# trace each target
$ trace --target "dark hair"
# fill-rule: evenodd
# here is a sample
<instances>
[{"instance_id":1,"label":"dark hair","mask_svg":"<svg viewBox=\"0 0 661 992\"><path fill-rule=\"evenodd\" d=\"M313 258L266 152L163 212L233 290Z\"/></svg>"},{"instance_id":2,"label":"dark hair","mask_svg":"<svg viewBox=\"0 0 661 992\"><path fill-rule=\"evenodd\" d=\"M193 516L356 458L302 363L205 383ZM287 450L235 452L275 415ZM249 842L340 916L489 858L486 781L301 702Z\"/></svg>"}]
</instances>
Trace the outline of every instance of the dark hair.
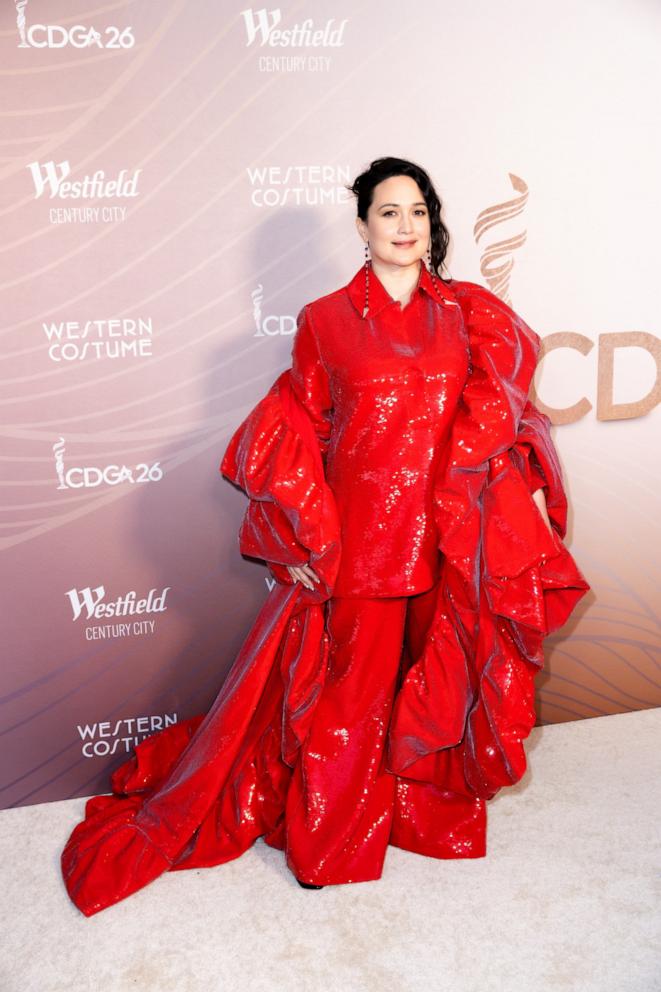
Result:
<instances>
[{"instance_id":1,"label":"dark hair","mask_svg":"<svg viewBox=\"0 0 661 992\"><path fill-rule=\"evenodd\" d=\"M357 197L357 214L363 221L367 220L368 209L372 202L374 188L382 181L393 176L404 175L414 178L422 193L430 216L431 254L431 264L435 274L444 281L440 271L444 264L449 242L449 233L440 216L442 204L439 197L427 172L420 166L408 160L395 157L383 157L371 161L369 168L356 177L351 185L345 187Z\"/></svg>"}]
</instances>

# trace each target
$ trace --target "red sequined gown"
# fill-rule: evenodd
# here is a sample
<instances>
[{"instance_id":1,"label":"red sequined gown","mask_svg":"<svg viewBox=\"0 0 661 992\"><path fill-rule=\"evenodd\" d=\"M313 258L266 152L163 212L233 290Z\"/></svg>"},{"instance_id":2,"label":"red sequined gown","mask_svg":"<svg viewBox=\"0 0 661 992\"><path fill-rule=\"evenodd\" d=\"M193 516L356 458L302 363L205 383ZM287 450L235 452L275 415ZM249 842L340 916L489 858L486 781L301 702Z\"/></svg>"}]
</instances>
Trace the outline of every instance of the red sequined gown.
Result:
<instances>
[{"instance_id":1,"label":"red sequined gown","mask_svg":"<svg viewBox=\"0 0 661 992\"><path fill-rule=\"evenodd\" d=\"M373 850L354 845L350 862L332 854L355 814L355 798L367 777L366 766L379 764L379 783L391 788L379 818L380 842L437 857L482 857L486 852L486 800L520 779L527 767L523 742L534 725L534 677L543 665L543 639L564 624L589 585L565 546L567 503L549 421L528 398L541 340L507 305L477 283L433 280L423 264L414 294L403 309L370 271L369 310L365 317L365 268L344 287L302 308L291 363L234 433L219 468L250 497L240 533L241 553L265 560L276 580L208 714L192 717L145 740L111 776L112 794L90 798L62 853L62 871L69 896L89 916L126 897L166 871L221 864L240 855L259 837L285 853L288 866L300 879L325 885L380 877ZM338 688L329 671L328 605L341 601L392 654L397 599L426 592L429 606L414 655L403 646L399 681L388 689L385 741L366 733L354 710L352 728L329 725ZM292 581L286 566L309 562L322 581L312 591ZM343 775L333 777L338 745L320 745L336 733L344 736ZM553 532L548 529L530 494L543 486ZM363 658L378 689L378 656ZM327 775L316 779L303 770L316 767ZM315 780L334 783L323 794Z\"/></svg>"}]
</instances>

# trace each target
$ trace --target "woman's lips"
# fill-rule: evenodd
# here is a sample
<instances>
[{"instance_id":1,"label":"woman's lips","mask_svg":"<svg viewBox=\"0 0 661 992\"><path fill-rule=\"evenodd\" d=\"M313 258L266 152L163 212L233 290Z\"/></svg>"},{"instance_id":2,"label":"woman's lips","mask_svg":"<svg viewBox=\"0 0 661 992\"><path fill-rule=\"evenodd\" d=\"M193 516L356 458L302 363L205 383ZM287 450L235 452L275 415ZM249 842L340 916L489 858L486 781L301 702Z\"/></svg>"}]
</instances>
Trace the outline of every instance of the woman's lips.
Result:
<instances>
[{"instance_id":1,"label":"woman's lips","mask_svg":"<svg viewBox=\"0 0 661 992\"><path fill-rule=\"evenodd\" d=\"M402 242L393 242L393 244L397 247L410 247L416 243L416 242L417 241L413 240L412 241Z\"/></svg>"}]
</instances>

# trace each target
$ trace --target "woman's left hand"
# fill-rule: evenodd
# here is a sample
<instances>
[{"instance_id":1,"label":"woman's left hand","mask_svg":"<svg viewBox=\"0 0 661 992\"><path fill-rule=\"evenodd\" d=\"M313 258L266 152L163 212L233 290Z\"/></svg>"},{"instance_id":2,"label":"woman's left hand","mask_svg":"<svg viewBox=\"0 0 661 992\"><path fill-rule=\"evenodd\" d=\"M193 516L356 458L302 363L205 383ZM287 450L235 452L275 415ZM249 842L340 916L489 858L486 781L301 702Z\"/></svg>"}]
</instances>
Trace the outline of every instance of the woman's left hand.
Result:
<instances>
[{"instance_id":1,"label":"woman's left hand","mask_svg":"<svg viewBox=\"0 0 661 992\"><path fill-rule=\"evenodd\" d=\"M543 488L541 488L532 493L532 497L536 504L545 522L548 529L552 536L555 535L548 515L546 503L545 493Z\"/></svg>"}]
</instances>

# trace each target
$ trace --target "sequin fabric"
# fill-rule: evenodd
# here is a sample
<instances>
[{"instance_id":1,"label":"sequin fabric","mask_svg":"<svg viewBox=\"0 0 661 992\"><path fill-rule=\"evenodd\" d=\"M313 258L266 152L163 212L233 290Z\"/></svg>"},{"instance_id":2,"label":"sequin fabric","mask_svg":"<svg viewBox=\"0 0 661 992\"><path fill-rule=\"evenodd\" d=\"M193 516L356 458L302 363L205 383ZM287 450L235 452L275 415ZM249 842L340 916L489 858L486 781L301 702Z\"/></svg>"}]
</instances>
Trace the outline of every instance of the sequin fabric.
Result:
<instances>
[{"instance_id":1,"label":"sequin fabric","mask_svg":"<svg viewBox=\"0 0 661 992\"><path fill-rule=\"evenodd\" d=\"M208 714L194 716L145 739L111 776L112 793L90 798L61 855L62 873L69 896L87 917L123 899L167 871L217 865L239 856L259 837L284 852L289 869L305 882L327 885L378 879L388 844L439 858L483 857L486 852L486 801L521 779L526 767L524 742L535 722L534 680L543 665L543 638L563 625L590 587L565 545L567 501L549 421L528 398L541 340L513 310L477 283L419 284L409 311L425 318L417 328L371 285L372 312L359 326L350 295L362 286L358 272L349 287L303 308L290 367L282 373L231 437L219 470L247 494L248 504L238 537L241 553L265 561L276 580ZM286 565L310 562L321 581L311 590L292 579ZM531 494L543 486L551 524L548 530ZM379 526L385 518L400 524L392 531ZM346 334L353 327L361 347Z\"/></svg>"},{"instance_id":2,"label":"sequin fabric","mask_svg":"<svg viewBox=\"0 0 661 992\"><path fill-rule=\"evenodd\" d=\"M405 306L391 297L373 270L369 274L369 310L364 318L366 268L361 268L346 286L302 308L292 351L292 385L314 424L325 459L327 482L335 497L341 524L342 556L334 591L336 596L384 596L412 594L429 588L439 576L439 538L433 514L432 479L448 436L467 375L469 362L468 339L458 302L436 290L427 268L421 263L417 285Z\"/></svg>"}]
</instances>

